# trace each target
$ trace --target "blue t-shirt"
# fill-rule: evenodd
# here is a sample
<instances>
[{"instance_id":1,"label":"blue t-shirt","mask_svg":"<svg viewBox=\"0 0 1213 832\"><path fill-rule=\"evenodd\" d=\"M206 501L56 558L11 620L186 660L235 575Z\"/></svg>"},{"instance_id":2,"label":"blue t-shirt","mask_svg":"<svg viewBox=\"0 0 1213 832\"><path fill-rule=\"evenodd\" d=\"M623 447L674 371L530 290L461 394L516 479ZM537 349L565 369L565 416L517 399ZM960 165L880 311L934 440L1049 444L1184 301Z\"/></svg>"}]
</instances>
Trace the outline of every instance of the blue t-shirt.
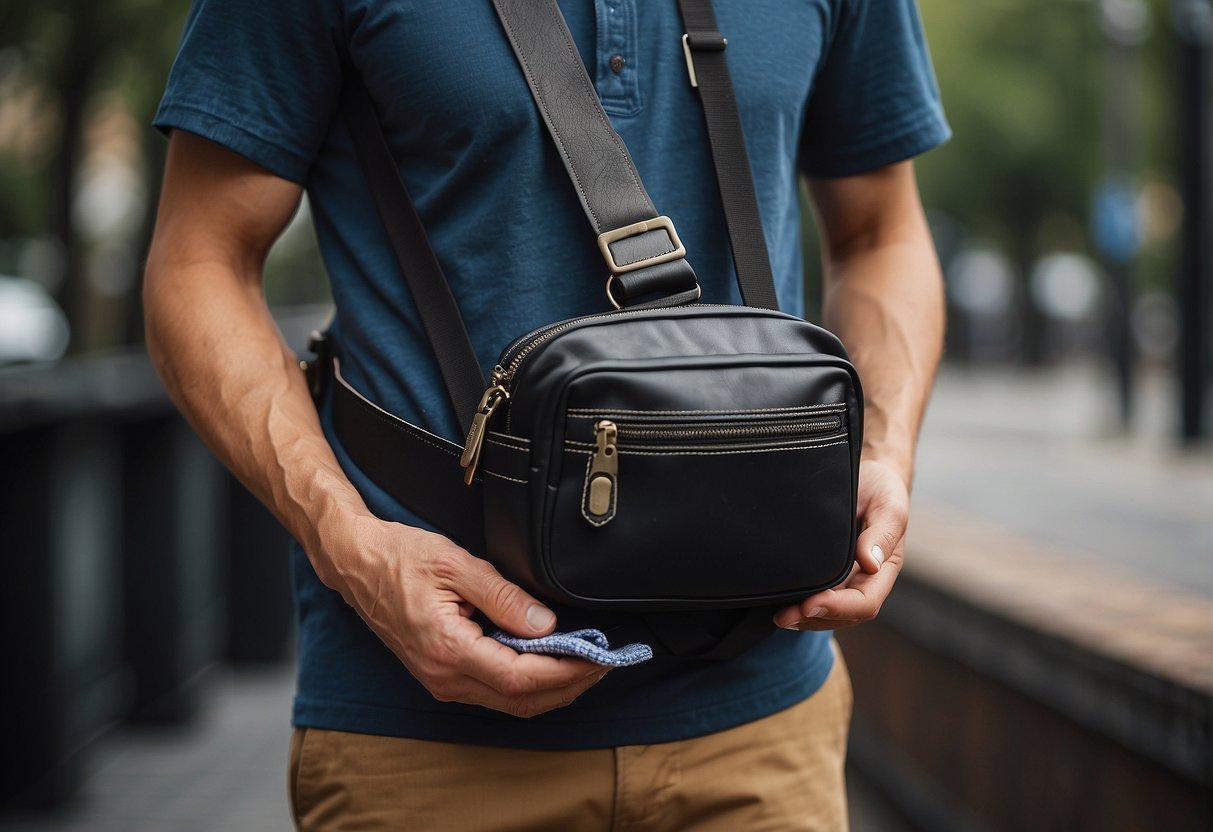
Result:
<instances>
[{"instance_id":1,"label":"blue t-shirt","mask_svg":"<svg viewBox=\"0 0 1213 832\"><path fill-rule=\"evenodd\" d=\"M417 206L486 371L511 339L544 323L605 309L604 267L577 197L553 148L490 3L395 0L195 0L155 125L183 129L225 145L273 173L306 186L336 305L333 329L347 380L379 405L454 441L462 439L415 311L354 156L349 132L337 117L344 65L356 67L376 100L391 148ZM718 0L716 10L739 105L781 308L802 314L802 271L797 176L844 176L878 168L923 152L949 136L913 0ZM293 557L300 640L295 725L408 737L528 748L585 748L667 741L701 735L768 715L813 694L833 665L828 634L778 632L739 658L717 663L667 659L613 672L570 706L526 721L478 707L434 701L339 596L322 585L297 546ZM688 82L681 44L682 27L675 0L561 0L560 6L614 126L626 142L658 211L673 218L708 302L740 302L699 102ZM385 519L424 525L369 481L346 457L325 416L325 429L346 471L373 511ZM593 615L557 607L559 629L596 624Z\"/></svg>"}]
</instances>

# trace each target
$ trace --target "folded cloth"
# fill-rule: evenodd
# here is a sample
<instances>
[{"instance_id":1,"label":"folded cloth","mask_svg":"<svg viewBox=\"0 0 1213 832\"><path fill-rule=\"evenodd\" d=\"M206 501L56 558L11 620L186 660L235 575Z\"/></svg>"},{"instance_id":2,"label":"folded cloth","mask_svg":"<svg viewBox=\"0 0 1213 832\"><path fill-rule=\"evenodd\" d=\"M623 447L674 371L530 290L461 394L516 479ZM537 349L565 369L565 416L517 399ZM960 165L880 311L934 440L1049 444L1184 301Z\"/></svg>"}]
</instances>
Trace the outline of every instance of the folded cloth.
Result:
<instances>
[{"instance_id":1,"label":"folded cloth","mask_svg":"<svg viewBox=\"0 0 1213 832\"><path fill-rule=\"evenodd\" d=\"M647 644L635 643L611 650L607 637L602 631L595 629L582 629L565 633L554 633L545 637L530 639L515 637L499 629L490 635L493 639L521 653L530 653L581 658L605 666L624 667L649 661L653 656L652 648Z\"/></svg>"}]
</instances>

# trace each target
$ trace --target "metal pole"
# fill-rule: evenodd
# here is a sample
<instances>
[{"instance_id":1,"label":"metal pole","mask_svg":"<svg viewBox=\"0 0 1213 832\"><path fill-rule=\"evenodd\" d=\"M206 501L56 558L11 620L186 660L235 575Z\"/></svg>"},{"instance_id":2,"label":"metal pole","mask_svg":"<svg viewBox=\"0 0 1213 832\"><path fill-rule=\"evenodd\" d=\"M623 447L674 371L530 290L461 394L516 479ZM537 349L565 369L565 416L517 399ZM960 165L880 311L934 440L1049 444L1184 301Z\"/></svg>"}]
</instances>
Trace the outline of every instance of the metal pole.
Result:
<instances>
[{"instance_id":1,"label":"metal pole","mask_svg":"<svg viewBox=\"0 0 1213 832\"><path fill-rule=\"evenodd\" d=\"M1175 287L1180 312L1179 367L1181 424L1179 433L1183 442L1190 443L1208 436L1207 397L1210 374L1210 296L1213 277L1213 215L1213 175L1209 148L1213 138L1210 120L1213 116L1213 84L1211 80L1210 46L1213 41L1213 4L1208 0L1172 0L1172 20L1178 44L1179 106L1179 180L1184 209L1182 237L1181 271Z\"/></svg>"},{"instance_id":2,"label":"metal pole","mask_svg":"<svg viewBox=\"0 0 1213 832\"><path fill-rule=\"evenodd\" d=\"M1115 374L1119 421L1122 429L1130 429L1133 413L1133 367L1135 358L1130 328L1130 317L1134 278L1134 264L1139 248L1139 234L1136 217L1136 185L1134 178L1137 163L1139 109L1139 48L1149 35L1151 27L1150 9L1140 0L1098 0L1097 10L1100 26L1105 36L1105 62L1101 136L1104 174L1095 192L1092 214L1093 235L1111 284L1106 331Z\"/></svg>"}]
</instances>

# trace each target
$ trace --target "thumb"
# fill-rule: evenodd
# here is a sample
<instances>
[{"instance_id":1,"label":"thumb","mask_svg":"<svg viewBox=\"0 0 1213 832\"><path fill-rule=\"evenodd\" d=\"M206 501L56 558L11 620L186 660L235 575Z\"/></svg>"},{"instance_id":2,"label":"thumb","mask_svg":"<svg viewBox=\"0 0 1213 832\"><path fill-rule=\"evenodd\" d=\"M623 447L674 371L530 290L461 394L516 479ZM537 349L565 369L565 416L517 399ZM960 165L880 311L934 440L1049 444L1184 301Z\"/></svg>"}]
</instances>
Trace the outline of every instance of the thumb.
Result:
<instances>
[{"instance_id":1,"label":"thumb","mask_svg":"<svg viewBox=\"0 0 1213 832\"><path fill-rule=\"evenodd\" d=\"M858 537L856 545L856 560L864 573L873 574L877 573L884 562L898 549L905 534L907 522L906 512L887 505L871 509L866 518L866 526Z\"/></svg>"},{"instance_id":2,"label":"thumb","mask_svg":"<svg viewBox=\"0 0 1213 832\"><path fill-rule=\"evenodd\" d=\"M527 638L543 636L553 631L557 619L553 612L520 587L504 579L490 563L473 557L471 566L454 588L461 596L486 615L498 626L516 636Z\"/></svg>"}]
</instances>

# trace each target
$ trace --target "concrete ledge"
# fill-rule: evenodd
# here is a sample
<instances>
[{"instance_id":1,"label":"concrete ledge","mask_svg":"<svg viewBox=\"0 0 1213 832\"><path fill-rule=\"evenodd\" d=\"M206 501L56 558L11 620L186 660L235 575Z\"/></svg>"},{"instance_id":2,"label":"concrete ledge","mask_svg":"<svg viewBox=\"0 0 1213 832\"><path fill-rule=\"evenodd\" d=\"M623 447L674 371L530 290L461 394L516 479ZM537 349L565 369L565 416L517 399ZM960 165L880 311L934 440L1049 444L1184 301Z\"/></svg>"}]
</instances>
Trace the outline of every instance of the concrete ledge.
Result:
<instances>
[{"instance_id":1,"label":"concrete ledge","mask_svg":"<svg viewBox=\"0 0 1213 832\"><path fill-rule=\"evenodd\" d=\"M858 767L888 790L912 822L924 829L1064 829L1068 830L1207 829L1213 816L1213 741L1210 696L1213 692L1213 601L1141 583L1141 579L1096 563L1085 563L980 521L930 506L916 506L906 571L877 622L840 635L856 684L856 722L851 752Z\"/></svg>"}]
</instances>

